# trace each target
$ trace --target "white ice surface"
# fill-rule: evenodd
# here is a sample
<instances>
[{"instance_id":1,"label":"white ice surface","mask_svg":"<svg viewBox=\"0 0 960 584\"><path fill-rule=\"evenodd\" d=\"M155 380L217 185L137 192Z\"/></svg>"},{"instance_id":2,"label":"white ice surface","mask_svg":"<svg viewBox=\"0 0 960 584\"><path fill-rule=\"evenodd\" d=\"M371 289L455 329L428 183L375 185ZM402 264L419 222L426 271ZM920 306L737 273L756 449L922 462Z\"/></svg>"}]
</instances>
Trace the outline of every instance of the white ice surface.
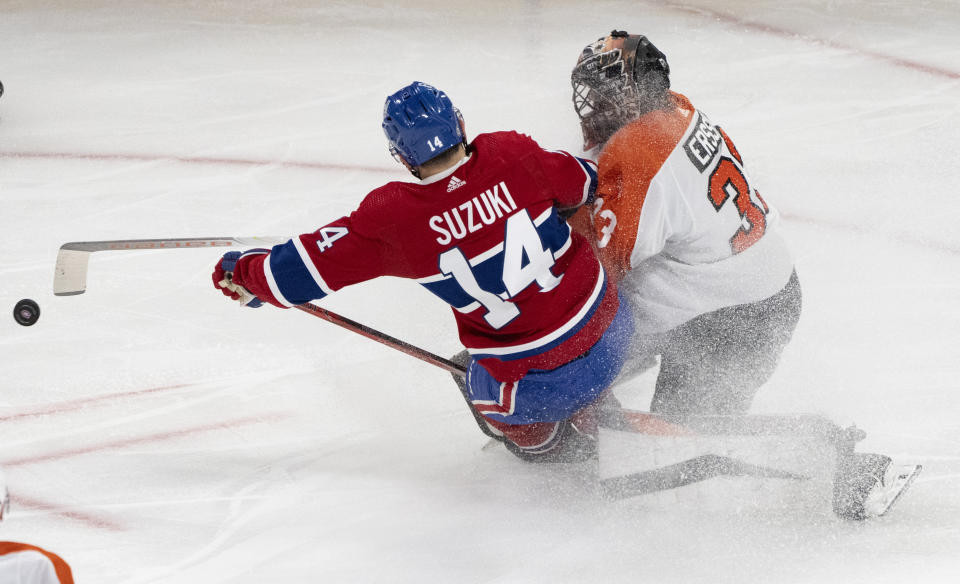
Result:
<instances>
[{"instance_id":1,"label":"white ice surface","mask_svg":"<svg viewBox=\"0 0 960 584\"><path fill-rule=\"evenodd\" d=\"M0 9L0 233L0 462L6 469L15 511L0 527L0 539L31 542L58 552L72 565L79 583L417 582L733 582L957 582L960 578L960 205L957 188L960 124L960 5L949 1L506 2L115 2L5 0ZM582 46L616 27L647 34L670 57L673 84L733 136L761 193L784 213L804 288L804 315L778 372L755 402L757 412L815 412L868 430L863 447L925 464L921 478L889 517L864 524L843 523L815 502L790 496L754 497L726 483L692 492L603 504L583 477L561 469L523 466L500 448L488 450L446 373L297 311L238 309L210 288L209 275L216 251L113 252L93 255L86 295L54 298L51 285L56 250L67 240L277 234L308 231L350 210L370 188L406 175L389 157L379 125L384 95L417 78L443 87L463 111L469 133L518 128L549 147L577 149L579 140L567 76ZM452 319L439 302L410 282L388 279L347 290L323 303L327 307L445 356L459 350ZM43 312L38 325L22 329L8 316L16 300L37 299ZM638 383L620 396L642 408L650 388Z\"/></svg>"}]
</instances>

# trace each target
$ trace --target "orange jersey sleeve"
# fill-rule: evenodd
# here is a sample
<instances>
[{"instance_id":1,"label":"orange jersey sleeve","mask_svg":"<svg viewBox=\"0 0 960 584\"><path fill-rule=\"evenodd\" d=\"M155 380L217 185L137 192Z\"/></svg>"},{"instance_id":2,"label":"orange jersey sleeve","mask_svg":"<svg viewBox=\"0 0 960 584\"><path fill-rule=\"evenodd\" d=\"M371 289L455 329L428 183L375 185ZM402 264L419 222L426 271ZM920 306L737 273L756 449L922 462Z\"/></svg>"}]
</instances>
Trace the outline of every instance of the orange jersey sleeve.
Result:
<instances>
[{"instance_id":1,"label":"orange jersey sleeve","mask_svg":"<svg viewBox=\"0 0 960 584\"><path fill-rule=\"evenodd\" d=\"M618 280L631 266L630 258L637 236L637 230L647 192L651 182L682 138L691 121L694 110L687 97L671 92L674 107L668 110L657 110L647 113L619 130L604 147L599 158L597 198L594 206L593 219L594 234L602 263L612 277Z\"/></svg>"}]
</instances>

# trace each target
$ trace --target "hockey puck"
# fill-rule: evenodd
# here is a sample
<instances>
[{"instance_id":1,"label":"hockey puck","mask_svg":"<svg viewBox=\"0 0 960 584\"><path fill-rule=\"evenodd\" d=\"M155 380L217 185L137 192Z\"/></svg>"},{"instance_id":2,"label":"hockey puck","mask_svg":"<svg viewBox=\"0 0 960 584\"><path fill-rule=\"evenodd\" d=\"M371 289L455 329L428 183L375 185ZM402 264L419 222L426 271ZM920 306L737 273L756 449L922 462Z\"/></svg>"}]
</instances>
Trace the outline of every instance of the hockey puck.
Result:
<instances>
[{"instance_id":1,"label":"hockey puck","mask_svg":"<svg viewBox=\"0 0 960 584\"><path fill-rule=\"evenodd\" d=\"M30 299L22 299L16 303L13 313L14 318L17 323L23 326L30 326L36 323L40 315L40 309L37 303Z\"/></svg>"}]
</instances>

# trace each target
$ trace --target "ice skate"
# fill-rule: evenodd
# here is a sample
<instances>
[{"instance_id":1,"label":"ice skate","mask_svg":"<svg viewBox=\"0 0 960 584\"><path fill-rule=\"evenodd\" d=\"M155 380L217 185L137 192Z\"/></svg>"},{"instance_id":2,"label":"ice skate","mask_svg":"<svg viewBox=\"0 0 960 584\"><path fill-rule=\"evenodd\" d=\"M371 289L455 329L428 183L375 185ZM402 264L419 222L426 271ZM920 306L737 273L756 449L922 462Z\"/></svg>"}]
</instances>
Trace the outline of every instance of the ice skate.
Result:
<instances>
[{"instance_id":1,"label":"ice skate","mask_svg":"<svg viewBox=\"0 0 960 584\"><path fill-rule=\"evenodd\" d=\"M885 515L900 498L922 469L922 465L894 463L890 457L884 455L863 453L855 453L844 457L839 463L835 479L833 508L837 515L846 519L861 520Z\"/></svg>"}]
</instances>

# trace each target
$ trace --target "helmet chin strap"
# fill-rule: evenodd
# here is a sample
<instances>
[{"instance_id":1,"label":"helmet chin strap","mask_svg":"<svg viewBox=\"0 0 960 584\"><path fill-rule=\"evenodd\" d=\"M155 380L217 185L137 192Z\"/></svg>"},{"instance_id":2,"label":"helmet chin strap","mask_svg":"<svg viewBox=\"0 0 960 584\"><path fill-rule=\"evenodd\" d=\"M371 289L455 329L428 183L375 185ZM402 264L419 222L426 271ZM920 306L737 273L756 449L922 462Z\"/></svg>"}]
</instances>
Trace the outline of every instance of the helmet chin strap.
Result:
<instances>
[{"instance_id":1,"label":"helmet chin strap","mask_svg":"<svg viewBox=\"0 0 960 584\"><path fill-rule=\"evenodd\" d=\"M420 167L414 167L409 164L406 160L400 157L401 161L411 174L419 180L423 177L421 177Z\"/></svg>"},{"instance_id":2,"label":"helmet chin strap","mask_svg":"<svg viewBox=\"0 0 960 584\"><path fill-rule=\"evenodd\" d=\"M401 155L397 149L391 146L389 149L391 155L396 161L400 163L414 176L419 179L421 178L420 173L419 167L414 167Z\"/></svg>"}]
</instances>

